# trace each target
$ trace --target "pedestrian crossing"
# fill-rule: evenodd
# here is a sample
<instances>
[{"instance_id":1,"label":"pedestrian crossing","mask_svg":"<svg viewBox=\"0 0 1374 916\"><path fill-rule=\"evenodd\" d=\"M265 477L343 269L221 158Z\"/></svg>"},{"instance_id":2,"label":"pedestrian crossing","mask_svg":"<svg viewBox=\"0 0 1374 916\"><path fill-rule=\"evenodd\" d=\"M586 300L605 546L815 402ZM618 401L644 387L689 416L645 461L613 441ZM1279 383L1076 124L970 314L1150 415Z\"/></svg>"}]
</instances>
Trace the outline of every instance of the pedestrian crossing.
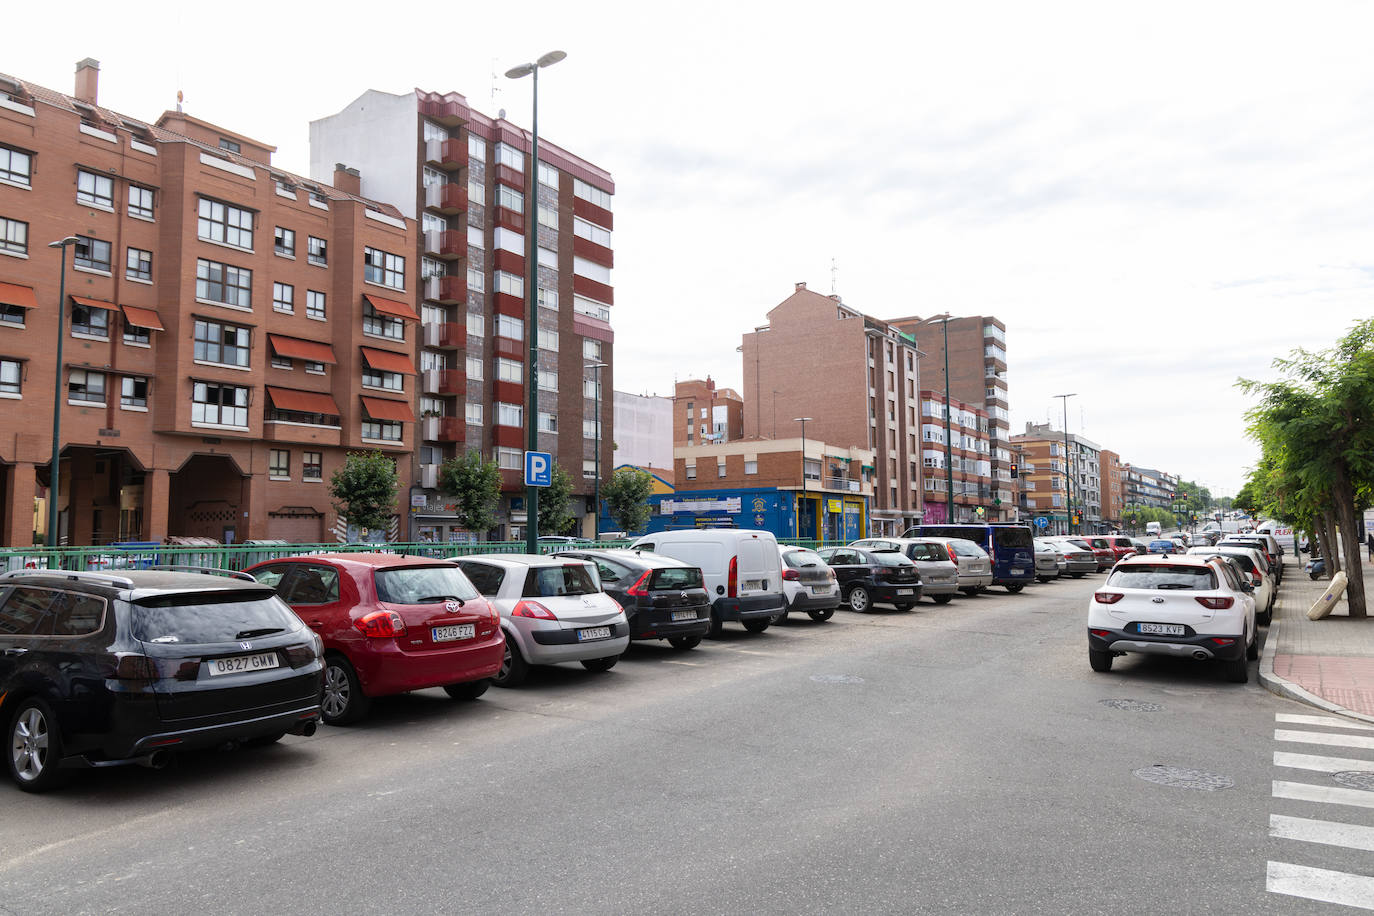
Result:
<instances>
[{"instance_id":1,"label":"pedestrian crossing","mask_svg":"<svg viewBox=\"0 0 1374 916\"><path fill-rule=\"evenodd\" d=\"M1273 783L1269 836L1278 842L1273 847L1286 861L1267 862L1266 885L1268 892L1374 911L1374 859L1366 854L1374 851L1374 787L1374 766L1374 726L1332 716L1278 713L1275 718L1273 766L1277 769Z\"/></svg>"}]
</instances>

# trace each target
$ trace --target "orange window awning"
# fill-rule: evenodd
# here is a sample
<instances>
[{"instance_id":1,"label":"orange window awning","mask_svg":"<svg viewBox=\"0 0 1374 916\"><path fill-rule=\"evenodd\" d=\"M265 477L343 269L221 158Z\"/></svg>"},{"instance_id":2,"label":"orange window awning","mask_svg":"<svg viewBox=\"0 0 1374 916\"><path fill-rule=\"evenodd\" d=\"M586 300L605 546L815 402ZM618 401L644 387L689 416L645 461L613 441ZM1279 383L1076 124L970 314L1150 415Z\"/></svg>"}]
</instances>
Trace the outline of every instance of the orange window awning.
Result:
<instances>
[{"instance_id":1,"label":"orange window awning","mask_svg":"<svg viewBox=\"0 0 1374 916\"><path fill-rule=\"evenodd\" d=\"M273 334L267 334L268 340L273 350L278 356L315 362L331 364L338 363L329 344Z\"/></svg>"},{"instance_id":2,"label":"orange window awning","mask_svg":"<svg viewBox=\"0 0 1374 916\"><path fill-rule=\"evenodd\" d=\"M110 311L115 311L117 307L114 303L102 300L92 299L73 295L71 298L74 302L85 307L94 308Z\"/></svg>"},{"instance_id":3,"label":"orange window awning","mask_svg":"<svg viewBox=\"0 0 1374 916\"><path fill-rule=\"evenodd\" d=\"M368 301L377 311L407 320L419 321L420 317L413 307L402 301L389 299L370 294L364 294L364 299Z\"/></svg>"},{"instance_id":4,"label":"orange window awning","mask_svg":"<svg viewBox=\"0 0 1374 916\"><path fill-rule=\"evenodd\" d=\"M363 407L369 418L376 420L383 420L409 422L415 420L412 408L408 403L394 400L362 396L361 399Z\"/></svg>"},{"instance_id":5,"label":"orange window awning","mask_svg":"<svg viewBox=\"0 0 1374 916\"><path fill-rule=\"evenodd\" d=\"M37 308L36 297L33 288L10 283L0 282L0 304L19 307L27 309Z\"/></svg>"},{"instance_id":6,"label":"orange window awning","mask_svg":"<svg viewBox=\"0 0 1374 916\"><path fill-rule=\"evenodd\" d=\"M156 310L140 307L125 305L120 305L128 323L136 327L161 331L165 329Z\"/></svg>"},{"instance_id":7,"label":"orange window awning","mask_svg":"<svg viewBox=\"0 0 1374 916\"><path fill-rule=\"evenodd\" d=\"M360 347L361 352L368 366L377 370L412 375L418 374L411 359L411 358L403 354L392 351L381 350L365 347Z\"/></svg>"},{"instance_id":8,"label":"orange window awning","mask_svg":"<svg viewBox=\"0 0 1374 916\"><path fill-rule=\"evenodd\" d=\"M274 407L278 409L296 412L338 416L341 412L331 395L325 393L311 392L267 386L266 391Z\"/></svg>"}]
</instances>

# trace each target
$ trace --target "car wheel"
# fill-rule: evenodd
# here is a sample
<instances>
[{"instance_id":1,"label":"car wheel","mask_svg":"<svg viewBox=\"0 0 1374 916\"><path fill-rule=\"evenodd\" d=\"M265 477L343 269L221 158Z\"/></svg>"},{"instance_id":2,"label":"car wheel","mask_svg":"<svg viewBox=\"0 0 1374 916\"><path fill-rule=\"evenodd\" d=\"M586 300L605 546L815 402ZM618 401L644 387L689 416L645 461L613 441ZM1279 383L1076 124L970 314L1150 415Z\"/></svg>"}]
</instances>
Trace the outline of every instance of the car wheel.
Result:
<instances>
[{"instance_id":1,"label":"car wheel","mask_svg":"<svg viewBox=\"0 0 1374 916\"><path fill-rule=\"evenodd\" d=\"M512 637L506 635L505 648L501 667L498 672L491 680L492 684L499 687L515 687L522 683L528 675L529 666Z\"/></svg>"},{"instance_id":2,"label":"car wheel","mask_svg":"<svg viewBox=\"0 0 1374 916\"><path fill-rule=\"evenodd\" d=\"M1099 651L1090 649L1088 653L1090 666L1093 671L1098 672L1110 672L1113 662L1113 654L1108 651Z\"/></svg>"},{"instance_id":3,"label":"car wheel","mask_svg":"<svg viewBox=\"0 0 1374 916\"><path fill-rule=\"evenodd\" d=\"M710 627L707 634L709 638L715 639L720 638L723 632L723 622L713 610L711 616Z\"/></svg>"},{"instance_id":4,"label":"car wheel","mask_svg":"<svg viewBox=\"0 0 1374 916\"><path fill-rule=\"evenodd\" d=\"M776 625L784 623L788 618L788 611L784 610L783 612L770 618L772 624Z\"/></svg>"},{"instance_id":5,"label":"car wheel","mask_svg":"<svg viewBox=\"0 0 1374 916\"><path fill-rule=\"evenodd\" d=\"M810 617L813 621L822 622L829 620L834 615L835 608L829 606L828 608L812 609L807 612Z\"/></svg>"},{"instance_id":6,"label":"car wheel","mask_svg":"<svg viewBox=\"0 0 1374 916\"><path fill-rule=\"evenodd\" d=\"M450 698L462 700L474 700L483 695L491 685L490 679L483 678L475 681L446 685L443 688Z\"/></svg>"},{"instance_id":7,"label":"car wheel","mask_svg":"<svg viewBox=\"0 0 1374 916\"><path fill-rule=\"evenodd\" d=\"M871 608L871 602L869 594L864 586L854 586L850 591L846 599L849 605L850 609L858 613L867 613Z\"/></svg>"},{"instance_id":8,"label":"car wheel","mask_svg":"<svg viewBox=\"0 0 1374 916\"><path fill-rule=\"evenodd\" d=\"M1269 626L1272 622L1272 609L1264 612L1264 613L1256 615L1256 621L1258 625Z\"/></svg>"},{"instance_id":9,"label":"car wheel","mask_svg":"<svg viewBox=\"0 0 1374 916\"><path fill-rule=\"evenodd\" d=\"M601 658L581 660L581 664L586 670L596 672L604 672L608 671L615 666L619 659L619 655Z\"/></svg>"},{"instance_id":10,"label":"car wheel","mask_svg":"<svg viewBox=\"0 0 1374 916\"><path fill-rule=\"evenodd\" d=\"M1257 632L1247 647L1246 654L1247 659L1252 661L1259 659L1259 645Z\"/></svg>"},{"instance_id":11,"label":"car wheel","mask_svg":"<svg viewBox=\"0 0 1374 916\"><path fill-rule=\"evenodd\" d=\"M1008 593L1016 594L1022 591L1025 587L1025 583L1015 583L1006 585L1005 587Z\"/></svg>"},{"instance_id":12,"label":"car wheel","mask_svg":"<svg viewBox=\"0 0 1374 916\"><path fill-rule=\"evenodd\" d=\"M677 637L669 637L668 642L673 648L682 651L691 650L701 643L702 637L698 636L679 636Z\"/></svg>"},{"instance_id":13,"label":"car wheel","mask_svg":"<svg viewBox=\"0 0 1374 916\"><path fill-rule=\"evenodd\" d=\"M1042 583L1046 583L1050 581L1052 577L1041 576L1037 576L1036 578L1038 582Z\"/></svg>"},{"instance_id":14,"label":"car wheel","mask_svg":"<svg viewBox=\"0 0 1374 916\"><path fill-rule=\"evenodd\" d=\"M6 756L11 777L22 790L30 792L43 792L59 784L63 776L59 768L62 754L61 739L56 718L51 708L42 699L30 698L21 702L10 719L7 735L9 752Z\"/></svg>"},{"instance_id":15,"label":"car wheel","mask_svg":"<svg viewBox=\"0 0 1374 916\"><path fill-rule=\"evenodd\" d=\"M954 596L947 594L941 595L931 596L933 602L937 604L942 605L950 603Z\"/></svg>"},{"instance_id":16,"label":"car wheel","mask_svg":"<svg viewBox=\"0 0 1374 916\"><path fill-rule=\"evenodd\" d=\"M1241 684L1247 683L1248 679L1248 661L1244 654L1236 659L1225 663L1225 673L1228 681Z\"/></svg>"},{"instance_id":17,"label":"car wheel","mask_svg":"<svg viewBox=\"0 0 1374 916\"><path fill-rule=\"evenodd\" d=\"M771 618L760 618L741 622L746 631L755 634L761 633L767 630L771 622Z\"/></svg>"},{"instance_id":18,"label":"car wheel","mask_svg":"<svg viewBox=\"0 0 1374 916\"><path fill-rule=\"evenodd\" d=\"M370 705L370 699L364 695L353 666L341 656L331 655L326 657L325 680L323 694L321 698L321 716L326 724L339 726L353 723L365 715Z\"/></svg>"}]
</instances>

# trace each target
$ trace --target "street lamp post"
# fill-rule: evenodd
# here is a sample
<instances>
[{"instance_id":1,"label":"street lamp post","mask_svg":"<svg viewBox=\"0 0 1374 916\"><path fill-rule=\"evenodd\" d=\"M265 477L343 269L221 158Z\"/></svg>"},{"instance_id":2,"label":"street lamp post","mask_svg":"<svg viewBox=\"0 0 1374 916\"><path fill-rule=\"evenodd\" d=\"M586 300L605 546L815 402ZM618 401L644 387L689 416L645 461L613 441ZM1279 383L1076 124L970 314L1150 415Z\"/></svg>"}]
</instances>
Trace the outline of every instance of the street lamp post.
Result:
<instances>
[{"instance_id":1,"label":"street lamp post","mask_svg":"<svg viewBox=\"0 0 1374 916\"><path fill-rule=\"evenodd\" d=\"M594 398L595 430L596 434L594 450L595 473L594 480L594 541L599 541L599 528L600 506L599 490L601 469L600 462L600 444L602 435L600 401L601 384L600 377L600 370L609 364L599 361L585 364L585 368L590 368L594 370L595 383Z\"/></svg>"},{"instance_id":2,"label":"street lamp post","mask_svg":"<svg viewBox=\"0 0 1374 916\"><path fill-rule=\"evenodd\" d=\"M944 383L945 445L946 497L946 524L954 524L954 494L952 475L952 436L949 375L949 351L947 326L951 316L948 312L940 317L942 324L944 359Z\"/></svg>"},{"instance_id":3,"label":"street lamp post","mask_svg":"<svg viewBox=\"0 0 1374 916\"><path fill-rule=\"evenodd\" d=\"M1070 441L1067 426L1067 398L1076 396L1076 392L1052 396L1061 399L1063 406L1064 429L1066 501L1066 532L1072 535L1072 471L1070 455Z\"/></svg>"},{"instance_id":4,"label":"street lamp post","mask_svg":"<svg viewBox=\"0 0 1374 916\"><path fill-rule=\"evenodd\" d=\"M532 105L531 155L526 167L529 180L525 219L527 273L526 282L527 306L527 325L525 331L528 342L528 386L526 415L527 451L537 451L537 231L538 149L538 71L559 62L567 56L562 50L555 50L542 55L537 61L513 67L505 73L506 78L517 79L533 75ZM526 532L526 548L529 553L537 553L538 523L538 489L527 482L525 490L527 519Z\"/></svg>"},{"instance_id":5,"label":"street lamp post","mask_svg":"<svg viewBox=\"0 0 1374 916\"><path fill-rule=\"evenodd\" d=\"M77 237L67 237L51 243L48 247L61 249L61 265L59 291L58 325L55 372L55 387L53 401L53 422L50 467L50 481L48 499L48 518L47 547L58 547L58 514L60 445L62 393L62 368L64 337L64 322L66 305L65 288L65 277L67 258L67 248L78 243Z\"/></svg>"},{"instance_id":6,"label":"street lamp post","mask_svg":"<svg viewBox=\"0 0 1374 916\"><path fill-rule=\"evenodd\" d=\"M795 422L801 422L801 467L802 495L797 514L797 536L800 540L800 523L802 507L808 502L806 474L806 462L805 449L806 445L805 426L806 422L814 418L804 417L793 418Z\"/></svg>"}]
</instances>

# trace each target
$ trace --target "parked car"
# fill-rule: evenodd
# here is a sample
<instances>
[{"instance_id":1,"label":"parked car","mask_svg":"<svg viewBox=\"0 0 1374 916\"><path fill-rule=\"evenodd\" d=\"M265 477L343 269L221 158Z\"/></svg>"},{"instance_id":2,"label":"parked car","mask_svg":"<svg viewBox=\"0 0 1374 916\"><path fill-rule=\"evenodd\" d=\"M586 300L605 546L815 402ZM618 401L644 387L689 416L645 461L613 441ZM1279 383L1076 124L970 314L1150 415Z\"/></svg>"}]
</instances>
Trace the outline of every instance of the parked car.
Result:
<instances>
[{"instance_id":1,"label":"parked car","mask_svg":"<svg viewBox=\"0 0 1374 916\"><path fill-rule=\"evenodd\" d=\"M1153 654L1221 661L1230 680L1242 684L1248 679L1247 661L1259 657L1254 603L1252 588L1226 559L1171 555L1131 557L1120 562L1090 600L1088 608L1089 663L1094 672L1110 671L1114 657L1130 653Z\"/></svg>"},{"instance_id":2,"label":"parked car","mask_svg":"<svg viewBox=\"0 0 1374 916\"><path fill-rule=\"evenodd\" d=\"M601 588L620 605L626 615L630 640L666 640L675 648L687 651L697 646L710 628L710 601L699 569L670 557L624 549L589 549L558 552L555 556L584 560L591 563L597 571Z\"/></svg>"},{"instance_id":3,"label":"parked car","mask_svg":"<svg viewBox=\"0 0 1374 916\"><path fill-rule=\"evenodd\" d=\"M528 554L486 554L461 558L456 562L480 594L493 604L500 615L500 628L506 638L502 660L491 682L500 687L515 687L527 678L530 665L550 665L566 662L580 662L588 671L605 672L613 668L629 643L629 624L621 606L601 589L594 567L588 561Z\"/></svg>"},{"instance_id":4,"label":"parked car","mask_svg":"<svg viewBox=\"0 0 1374 916\"><path fill-rule=\"evenodd\" d=\"M1093 553L1096 559L1097 567L1095 571L1101 572L1111 568L1115 564L1116 558L1113 550L1104 537L1091 535L1080 535L1067 538L1070 542Z\"/></svg>"},{"instance_id":5,"label":"parked car","mask_svg":"<svg viewBox=\"0 0 1374 916\"><path fill-rule=\"evenodd\" d=\"M1071 539L1060 537L1051 537L1041 539L1062 555L1065 561L1065 573L1072 578L1078 579L1087 574L1097 572L1098 564L1096 556L1091 550L1073 543Z\"/></svg>"},{"instance_id":6,"label":"parked car","mask_svg":"<svg viewBox=\"0 0 1374 916\"><path fill-rule=\"evenodd\" d=\"M922 583L922 594L938 604L946 604L957 594L960 583L960 572L956 556L949 548L947 539L923 538L871 538L852 542L849 546L871 550L895 550L903 554L915 564ZM976 553L986 570L987 582L991 581L990 563L981 549L969 542L963 542Z\"/></svg>"},{"instance_id":7,"label":"parked car","mask_svg":"<svg viewBox=\"0 0 1374 916\"><path fill-rule=\"evenodd\" d=\"M1281 584L1283 573L1283 551L1281 546L1273 535L1247 534L1245 535L1230 535L1219 542L1217 546L1259 546L1265 555L1266 560L1274 571L1276 582Z\"/></svg>"},{"instance_id":8,"label":"parked car","mask_svg":"<svg viewBox=\"0 0 1374 916\"><path fill-rule=\"evenodd\" d=\"M964 594L972 596L987 590L994 583L993 562L986 550L977 543L966 538L928 536L921 539L942 545L950 559L956 563L958 574L958 590Z\"/></svg>"},{"instance_id":9,"label":"parked car","mask_svg":"<svg viewBox=\"0 0 1374 916\"><path fill-rule=\"evenodd\" d=\"M1063 556L1048 543L1040 539L1034 539L1035 568L1037 581L1044 583L1057 579L1062 575L1067 563Z\"/></svg>"},{"instance_id":10,"label":"parked car","mask_svg":"<svg viewBox=\"0 0 1374 916\"><path fill-rule=\"evenodd\" d=\"M1272 608L1277 596L1277 586L1272 577L1266 570L1262 556L1257 550L1237 547L1195 547L1188 550L1188 555L1209 556L1224 556L1240 564L1243 573L1249 577L1254 588L1257 623L1268 626L1272 620Z\"/></svg>"},{"instance_id":11,"label":"parked car","mask_svg":"<svg viewBox=\"0 0 1374 916\"><path fill-rule=\"evenodd\" d=\"M630 548L674 557L701 569L708 593L712 596L711 637L719 636L726 621L739 621L749 633L762 633L786 606L782 583L782 567L775 537L771 532L760 530L716 528L666 531L639 537Z\"/></svg>"},{"instance_id":12,"label":"parked car","mask_svg":"<svg viewBox=\"0 0 1374 916\"><path fill-rule=\"evenodd\" d=\"M475 699L485 692L501 664L503 644L497 613L452 561L374 553L339 553L283 558L253 565L246 571L278 594L324 641L325 681L321 709L326 724L347 725L367 716L373 698L440 686L454 699Z\"/></svg>"},{"instance_id":13,"label":"parked car","mask_svg":"<svg viewBox=\"0 0 1374 916\"><path fill-rule=\"evenodd\" d=\"M0 627L5 648L0 654L0 710L9 775L20 789L34 793L55 787L70 766L165 765L173 752L226 745L262 745L288 734L312 735L319 719L323 671L321 642L272 591L247 577L153 570L128 570L118 574L35 570L0 575Z\"/></svg>"},{"instance_id":14,"label":"parked car","mask_svg":"<svg viewBox=\"0 0 1374 916\"><path fill-rule=\"evenodd\" d=\"M944 537L970 539L987 553L991 561L993 584L1004 586L1011 593L1020 592L1034 577L1033 538L1029 526L1014 524L947 524L916 526L905 531L903 537Z\"/></svg>"},{"instance_id":15,"label":"parked car","mask_svg":"<svg viewBox=\"0 0 1374 916\"><path fill-rule=\"evenodd\" d=\"M1148 549L1150 554L1161 554L1168 555L1181 553L1180 545L1176 543L1173 539L1155 538L1149 542Z\"/></svg>"},{"instance_id":16,"label":"parked car","mask_svg":"<svg viewBox=\"0 0 1374 916\"><path fill-rule=\"evenodd\" d=\"M854 612L865 613L871 610L874 604L888 604L900 611L909 611L922 595L922 583L915 564L900 552L893 550L868 550L851 547L822 548L818 553L836 574L842 593L842 599Z\"/></svg>"},{"instance_id":17,"label":"parked car","mask_svg":"<svg viewBox=\"0 0 1374 916\"><path fill-rule=\"evenodd\" d=\"M1134 538L1130 539L1135 548L1136 555L1145 555L1149 553L1150 539Z\"/></svg>"},{"instance_id":18,"label":"parked car","mask_svg":"<svg viewBox=\"0 0 1374 916\"><path fill-rule=\"evenodd\" d=\"M1107 542L1107 546L1113 551L1114 559L1118 560L1139 553L1131 538L1120 535L1105 535L1101 538Z\"/></svg>"},{"instance_id":19,"label":"parked car","mask_svg":"<svg viewBox=\"0 0 1374 916\"><path fill-rule=\"evenodd\" d=\"M841 595L835 573L814 550L797 546L778 546L782 563L782 583L787 607L773 621L784 622L792 611L804 611L814 620L819 622L829 620L840 603Z\"/></svg>"}]
</instances>

